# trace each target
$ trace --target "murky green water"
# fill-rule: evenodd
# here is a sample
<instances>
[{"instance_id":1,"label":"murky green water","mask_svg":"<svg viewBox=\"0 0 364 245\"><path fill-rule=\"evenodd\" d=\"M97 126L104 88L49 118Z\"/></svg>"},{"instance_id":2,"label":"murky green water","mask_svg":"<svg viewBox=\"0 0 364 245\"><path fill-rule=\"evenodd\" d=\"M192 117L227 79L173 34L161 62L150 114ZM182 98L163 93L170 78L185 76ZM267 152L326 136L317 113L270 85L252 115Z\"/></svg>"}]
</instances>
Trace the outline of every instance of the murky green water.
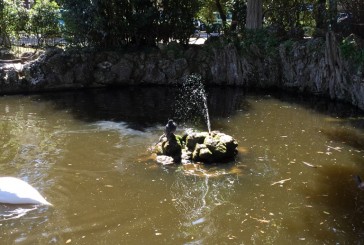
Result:
<instances>
[{"instance_id":1,"label":"murky green water","mask_svg":"<svg viewBox=\"0 0 364 245\"><path fill-rule=\"evenodd\" d=\"M26 180L34 186L52 203L54 207L12 206L0 205L0 244L284 244L362 244L364 240L364 192L356 188L352 175L357 174L364 176L364 147L363 118L351 108L318 100L307 103L290 98L262 95L246 95L235 89L209 89L209 105L213 130L220 130L235 137L239 143L239 155L235 162L221 166L184 166L164 167L157 164L148 150L158 139L168 118L173 116L171 101L176 97L173 91L161 88L126 88L119 91L95 91L24 96L6 96L0 98L0 166L1 176L14 176Z\"/></svg>"}]
</instances>

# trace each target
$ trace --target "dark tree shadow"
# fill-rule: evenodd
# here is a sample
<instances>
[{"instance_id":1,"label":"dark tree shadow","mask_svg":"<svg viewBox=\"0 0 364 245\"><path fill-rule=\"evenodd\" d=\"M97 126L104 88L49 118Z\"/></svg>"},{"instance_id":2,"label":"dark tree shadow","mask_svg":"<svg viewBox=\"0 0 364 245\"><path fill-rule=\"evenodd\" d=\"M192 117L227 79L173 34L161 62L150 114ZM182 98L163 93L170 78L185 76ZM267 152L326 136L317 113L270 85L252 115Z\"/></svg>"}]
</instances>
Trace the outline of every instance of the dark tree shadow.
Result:
<instances>
[{"instance_id":1,"label":"dark tree shadow","mask_svg":"<svg viewBox=\"0 0 364 245\"><path fill-rule=\"evenodd\" d=\"M178 97L180 92L178 88L157 86L149 87L134 87L130 87L86 90L78 91L72 91L57 93L46 93L35 96L35 100L51 102L56 110L68 110L76 119L88 122L105 121L125 122L130 127L134 129L143 130L143 128L158 125L164 125L169 118L176 118L175 106L175 102ZM211 117L227 117L234 114L245 100L244 94L242 90L234 88L211 88L207 90L208 96L208 106Z\"/></svg>"},{"instance_id":2,"label":"dark tree shadow","mask_svg":"<svg viewBox=\"0 0 364 245\"><path fill-rule=\"evenodd\" d=\"M312 110L318 113L329 116L334 118L343 119L351 119L344 121L354 127L364 129L364 111L346 102L329 100L328 98L316 96L279 91L275 91L270 94L275 98L281 101L302 106L307 109Z\"/></svg>"},{"instance_id":3,"label":"dark tree shadow","mask_svg":"<svg viewBox=\"0 0 364 245\"><path fill-rule=\"evenodd\" d=\"M315 178L315 187L310 189L304 188L302 190L303 194L307 197L312 206L317 211L318 215L304 218L307 223L307 227L311 227L316 230L315 235L317 240L329 244L332 242L344 239L349 237L358 244L363 244L358 241L364 241L364 192L357 187L352 174L364 174L364 172L360 173L358 168L329 165L322 168L315 169L318 173ZM364 160L360 159L357 165L364 164Z\"/></svg>"}]
</instances>

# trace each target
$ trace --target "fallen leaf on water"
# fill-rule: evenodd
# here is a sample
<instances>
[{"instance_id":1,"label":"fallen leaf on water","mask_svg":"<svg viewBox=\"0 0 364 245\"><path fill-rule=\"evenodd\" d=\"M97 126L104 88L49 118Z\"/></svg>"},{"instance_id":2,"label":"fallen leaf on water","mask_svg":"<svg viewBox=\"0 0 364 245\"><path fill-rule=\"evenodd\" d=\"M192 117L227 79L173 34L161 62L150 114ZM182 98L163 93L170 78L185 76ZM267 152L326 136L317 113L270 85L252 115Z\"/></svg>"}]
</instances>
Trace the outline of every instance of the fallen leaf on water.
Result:
<instances>
[{"instance_id":1,"label":"fallen leaf on water","mask_svg":"<svg viewBox=\"0 0 364 245\"><path fill-rule=\"evenodd\" d=\"M309 167L316 168L318 167L314 165L307 162L303 161L303 165L304 164Z\"/></svg>"},{"instance_id":2,"label":"fallen leaf on water","mask_svg":"<svg viewBox=\"0 0 364 245\"><path fill-rule=\"evenodd\" d=\"M270 223L270 220L262 219L255 218L251 216L250 217L250 218L257 221L261 223Z\"/></svg>"},{"instance_id":3,"label":"fallen leaf on water","mask_svg":"<svg viewBox=\"0 0 364 245\"><path fill-rule=\"evenodd\" d=\"M272 183L271 186L278 184L284 184L286 182L291 180L291 178L287 179L286 179L278 181Z\"/></svg>"},{"instance_id":4,"label":"fallen leaf on water","mask_svg":"<svg viewBox=\"0 0 364 245\"><path fill-rule=\"evenodd\" d=\"M332 149L337 151L340 152L341 152L342 147L337 147L327 146L328 149Z\"/></svg>"}]
</instances>

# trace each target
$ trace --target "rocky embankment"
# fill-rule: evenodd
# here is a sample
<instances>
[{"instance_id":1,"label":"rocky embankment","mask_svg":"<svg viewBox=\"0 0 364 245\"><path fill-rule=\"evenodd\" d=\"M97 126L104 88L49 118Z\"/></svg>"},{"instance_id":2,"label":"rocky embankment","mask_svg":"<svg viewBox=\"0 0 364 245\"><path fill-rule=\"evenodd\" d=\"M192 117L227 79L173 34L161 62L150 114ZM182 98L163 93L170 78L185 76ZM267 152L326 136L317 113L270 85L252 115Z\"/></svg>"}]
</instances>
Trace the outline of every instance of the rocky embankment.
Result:
<instances>
[{"instance_id":1,"label":"rocky embankment","mask_svg":"<svg viewBox=\"0 0 364 245\"><path fill-rule=\"evenodd\" d=\"M226 44L219 41L203 46L193 46L183 52L172 45L166 47L145 52L129 53L107 52L67 51L59 49L51 49L40 55L38 59L21 64L0 64L0 94L46 91L69 89L132 85L167 85L180 83L185 75L196 73L201 75L206 84L240 86L262 88L279 88L326 96L332 99L344 100L364 110L364 66L355 68L342 58L334 34L328 33L325 38L320 38L281 44L277 50L271 54L262 54L258 47L253 44L245 51L239 50L232 44Z\"/></svg>"}]
</instances>

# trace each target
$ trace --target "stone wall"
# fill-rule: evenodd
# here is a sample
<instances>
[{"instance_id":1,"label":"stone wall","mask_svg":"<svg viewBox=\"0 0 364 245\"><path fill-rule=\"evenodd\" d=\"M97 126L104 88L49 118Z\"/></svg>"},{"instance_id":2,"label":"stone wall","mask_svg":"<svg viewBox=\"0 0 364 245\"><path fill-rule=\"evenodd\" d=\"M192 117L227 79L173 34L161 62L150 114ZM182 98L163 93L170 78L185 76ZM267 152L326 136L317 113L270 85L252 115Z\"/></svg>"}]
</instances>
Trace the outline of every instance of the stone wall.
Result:
<instances>
[{"instance_id":1,"label":"stone wall","mask_svg":"<svg viewBox=\"0 0 364 245\"><path fill-rule=\"evenodd\" d=\"M281 83L278 87L304 92L311 94L316 94L328 97L335 100L340 100L348 102L364 110L364 66L353 68L352 64L342 58L334 33L327 33L326 39L313 39L303 43L299 42L294 43L289 52L284 45L279 46L280 59L282 66L282 76Z\"/></svg>"},{"instance_id":2,"label":"stone wall","mask_svg":"<svg viewBox=\"0 0 364 245\"><path fill-rule=\"evenodd\" d=\"M335 37L332 33L328 33L325 39L312 39L295 42L290 45L283 43L273 55L263 55L255 45L251 46L248 53L240 51L232 44L225 44L221 41L203 46L193 46L185 51L178 50L172 46L164 47L146 52L130 53L105 52L67 51L59 49L48 50L37 59L26 64L0 64L0 94L68 89L89 88L111 86L136 85L168 85L180 83L185 75L193 73L201 74L206 84L240 86L262 88L279 88L326 96L335 99L344 100L364 109L364 83L363 66L353 70L341 57Z\"/></svg>"}]
</instances>

